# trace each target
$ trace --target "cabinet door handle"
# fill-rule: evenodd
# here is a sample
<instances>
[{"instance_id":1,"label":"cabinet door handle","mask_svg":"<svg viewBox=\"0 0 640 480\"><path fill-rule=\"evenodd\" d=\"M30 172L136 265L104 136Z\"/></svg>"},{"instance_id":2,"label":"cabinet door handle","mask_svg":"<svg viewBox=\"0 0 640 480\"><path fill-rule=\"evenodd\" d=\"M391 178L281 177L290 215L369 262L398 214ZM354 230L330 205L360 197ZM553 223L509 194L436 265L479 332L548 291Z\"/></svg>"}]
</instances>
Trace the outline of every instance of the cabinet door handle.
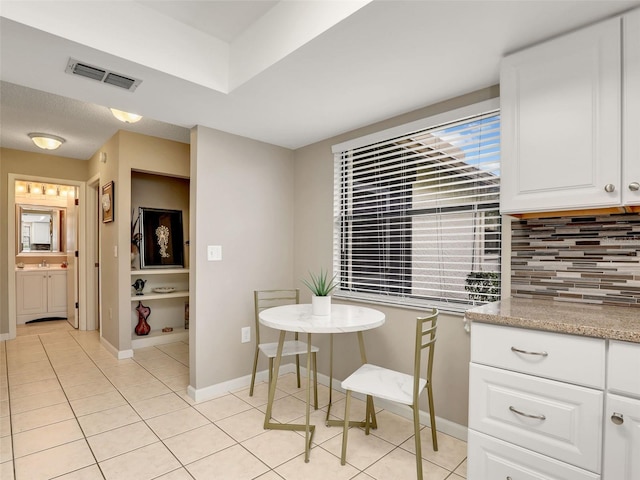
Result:
<instances>
[{"instance_id":1,"label":"cabinet door handle","mask_svg":"<svg viewBox=\"0 0 640 480\"><path fill-rule=\"evenodd\" d=\"M544 351L539 352L535 352L522 350L512 346L511 351L518 353L529 355L536 355L545 357L548 356L548 353Z\"/></svg>"},{"instance_id":2,"label":"cabinet door handle","mask_svg":"<svg viewBox=\"0 0 640 480\"><path fill-rule=\"evenodd\" d=\"M615 185L611 184L606 184L604 188L604 189L607 193L611 193L615 191Z\"/></svg>"},{"instance_id":3,"label":"cabinet door handle","mask_svg":"<svg viewBox=\"0 0 640 480\"><path fill-rule=\"evenodd\" d=\"M611 417L611 421L616 425L622 425L624 421L623 414L614 412Z\"/></svg>"},{"instance_id":4,"label":"cabinet door handle","mask_svg":"<svg viewBox=\"0 0 640 480\"><path fill-rule=\"evenodd\" d=\"M636 182L631 182L628 186L629 190L633 191L637 191L640 190L640 183Z\"/></svg>"},{"instance_id":5,"label":"cabinet door handle","mask_svg":"<svg viewBox=\"0 0 640 480\"><path fill-rule=\"evenodd\" d=\"M541 414L539 415L529 414L522 412L518 410L512 406L510 406L509 409L512 412L525 417L540 420L546 420L546 416Z\"/></svg>"}]
</instances>

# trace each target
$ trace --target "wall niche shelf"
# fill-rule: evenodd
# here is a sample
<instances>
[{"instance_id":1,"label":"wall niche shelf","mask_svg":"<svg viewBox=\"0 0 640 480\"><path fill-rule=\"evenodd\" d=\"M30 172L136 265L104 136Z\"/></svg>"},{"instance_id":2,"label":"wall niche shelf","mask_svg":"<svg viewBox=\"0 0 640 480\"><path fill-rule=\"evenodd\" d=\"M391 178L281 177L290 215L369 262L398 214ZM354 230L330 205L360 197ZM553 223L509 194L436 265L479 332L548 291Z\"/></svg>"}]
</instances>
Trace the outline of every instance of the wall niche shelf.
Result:
<instances>
[{"instance_id":1,"label":"wall niche shelf","mask_svg":"<svg viewBox=\"0 0 640 480\"><path fill-rule=\"evenodd\" d=\"M176 342L188 342L189 332L185 327L185 318L189 302L189 283L190 273L188 261L189 207L189 179L131 170L131 209L132 213L131 224L138 226L136 232L143 233L140 217L140 208L182 211L182 238L185 240L181 257L184 261L184 266L170 265L151 268L140 268L140 263L134 264L136 268L130 268L130 286L140 279L146 282L142 291L143 295L136 295L136 288L130 287L130 323L131 347L135 349ZM136 310L139 302L151 309L147 322L151 328L149 335L137 336L134 329L138 323L138 314ZM158 288L170 288L175 289L168 293L153 292ZM162 328L172 328L172 332L162 332Z\"/></svg>"},{"instance_id":2,"label":"wall niche shelf","mask_svg":"<svg viewBox=\"0 0 640 480\"><path fill-rule=\"evenodd\" d=\"M132 320L132 348L134 349L182 341L188 341L188 331L184 327L185 304L189 301L188 283L189 279L189 268L169 268L165 269L151 269L131 270L131 284L137 277L146 281L142 295L136 295L135 290L131 288ZM152 331L147 335L143 336L136 335L134 329L137 322L137 313L135 309L138 301L151 308L151 314L148 321ZM157 293L152 290L159 287L175 287L175 291L168 293ZM173 327L173 332L161 332L164 327Z\"/></svg>"},{"instance_id":3,"label":"wall niche shelf","mask_svg":"<svg viewBox=\"0 0 640 480\"><path fill-rule=\"evenodd\" d=\"M147 336L138 336L134 334L132 341L132 349L136 349L182 341L188 341L189 333L187 330L182 327L172 327L174 328L172 332L163 332L160 330L152 330Z\"/></svg>"}]
</instances>

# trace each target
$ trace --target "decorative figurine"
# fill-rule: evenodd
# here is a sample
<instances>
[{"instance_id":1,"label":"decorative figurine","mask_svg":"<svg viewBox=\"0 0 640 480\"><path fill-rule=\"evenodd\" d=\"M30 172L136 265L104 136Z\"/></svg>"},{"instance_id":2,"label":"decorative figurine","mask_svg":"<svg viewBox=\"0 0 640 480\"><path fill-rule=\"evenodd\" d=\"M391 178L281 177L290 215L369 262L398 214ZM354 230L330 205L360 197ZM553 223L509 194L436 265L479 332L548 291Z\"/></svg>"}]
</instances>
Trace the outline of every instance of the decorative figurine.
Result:
<instances>
[{"instance_id":1,"label":"decorative figurine","mask_svg":"<svg viewBox=\"0 0 640 480\"><path fill-rule=\"evenodd\" d=\"M132 286L133 287L134 287L136 291L136 295L144 295L143 292L144 287L146 283L146 280L138 279L137 278Z\"/></svg>"},{"instance_id":2,"label":"decorative figurine","mask_svg":"<svg viewBox=\"0 0 640 480\"><path fill-rule=\"evenodd\" d=\"M135 328L135 333L140 336L148 335L151 329L149 323L148 325L147 320L150 315L151 311L150 307L145 306L139 301L136 311L138 312L138 323Z\"/></svg>"}]
</instances>

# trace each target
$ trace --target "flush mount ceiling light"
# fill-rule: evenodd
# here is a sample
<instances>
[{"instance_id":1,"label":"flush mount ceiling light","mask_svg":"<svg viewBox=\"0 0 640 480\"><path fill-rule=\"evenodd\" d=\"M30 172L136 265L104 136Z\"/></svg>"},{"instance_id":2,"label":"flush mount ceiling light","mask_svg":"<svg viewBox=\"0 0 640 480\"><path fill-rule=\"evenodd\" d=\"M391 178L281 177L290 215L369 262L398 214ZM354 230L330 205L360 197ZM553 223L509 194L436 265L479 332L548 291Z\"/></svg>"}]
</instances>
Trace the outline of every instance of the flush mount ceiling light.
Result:
<instances>
[{"instance_id":1,"label":"flush mount ceiling light","mask_svg":"<svg viewBox=\"0 0 640 480\"><path fill-rule=\"evenodd\" d=\"M28 135L32 140L36 146L42 149L49 150L54 150L58 148L61 144L65 142L65 139L61 137L49 134L41 133L29 133Z\"/></svg>"},{"instance_id":2,"label":"flush mount ceiling light","mask_svg":"<svg viewBox=\"0 0 640 480\"><path fill-rule=\"evenodd\" d=\"M142 119L143 116L111 108L110 109L115 118L125 123L135 123Z\"/></svg>"}]
</instances>

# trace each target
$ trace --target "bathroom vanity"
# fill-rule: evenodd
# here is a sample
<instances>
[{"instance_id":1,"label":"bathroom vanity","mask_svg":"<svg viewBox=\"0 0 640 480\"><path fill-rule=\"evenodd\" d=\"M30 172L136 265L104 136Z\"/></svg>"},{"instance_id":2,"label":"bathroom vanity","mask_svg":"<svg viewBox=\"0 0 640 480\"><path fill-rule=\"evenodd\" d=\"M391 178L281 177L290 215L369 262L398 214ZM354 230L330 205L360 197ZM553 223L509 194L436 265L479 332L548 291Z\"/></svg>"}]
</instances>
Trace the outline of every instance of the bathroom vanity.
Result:
<instances>
[{"instance_id":1,"label":"bathroom vanity","mask_svg":"<svg viewBox=\"0 0 640 480\"><path fill-rule=\"evenodd\" d=\"M16 267L16 302L17 324L24 324L28 321L50 317L67 318L67 270L59 266L50 266L26 265L21 269Z\"/></svg>"}]
</instances>

